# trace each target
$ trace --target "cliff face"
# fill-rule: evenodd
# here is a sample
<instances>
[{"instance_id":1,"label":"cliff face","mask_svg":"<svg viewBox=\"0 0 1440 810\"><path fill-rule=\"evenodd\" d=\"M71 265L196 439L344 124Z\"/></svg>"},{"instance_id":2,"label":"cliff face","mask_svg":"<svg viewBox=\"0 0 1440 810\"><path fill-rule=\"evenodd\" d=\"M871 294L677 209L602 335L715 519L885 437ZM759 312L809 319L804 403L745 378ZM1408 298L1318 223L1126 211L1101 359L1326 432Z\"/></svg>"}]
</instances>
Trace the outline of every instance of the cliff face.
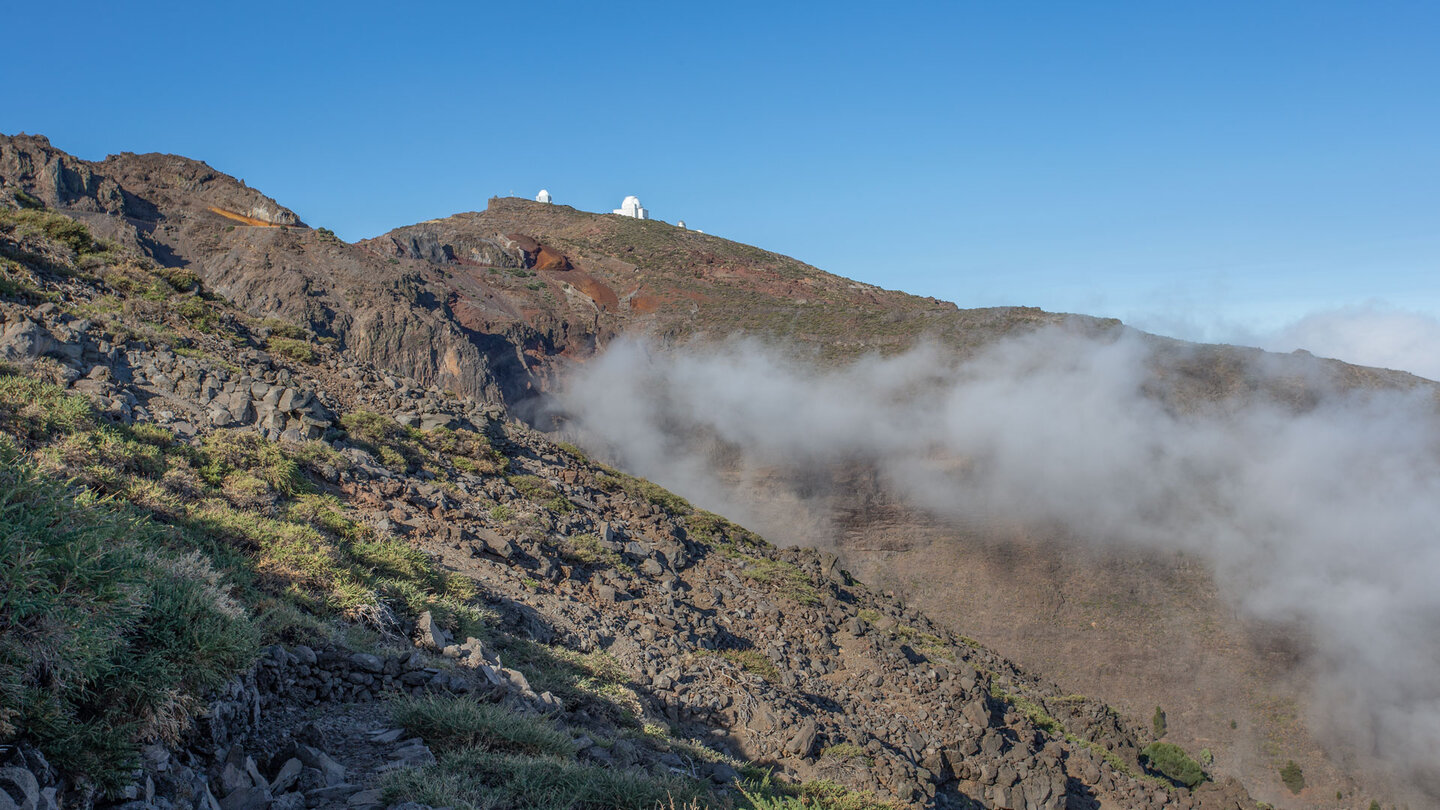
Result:
<instances>
[{"instance_id":1,"label":"cliff face","mask_svg":"<svg viewBox=\"0 0 1440 810\"><path fill-rule=\"evenodd\" d=\"M142 251L164 265L194 270L210 288L254 314L311 327L365 359L405 373L425 384L499 401L523 399L536 384L517 345L534 337L518 318L495 332L474 333L451 317L444 274L425 262L389 259L341 242L326 232L309 229L292 210L202 163L173 155L124 153L92 164L52 148L43 137L0 137L0 183L77 217L101 236Z\"/></svg>"}]
</instances>

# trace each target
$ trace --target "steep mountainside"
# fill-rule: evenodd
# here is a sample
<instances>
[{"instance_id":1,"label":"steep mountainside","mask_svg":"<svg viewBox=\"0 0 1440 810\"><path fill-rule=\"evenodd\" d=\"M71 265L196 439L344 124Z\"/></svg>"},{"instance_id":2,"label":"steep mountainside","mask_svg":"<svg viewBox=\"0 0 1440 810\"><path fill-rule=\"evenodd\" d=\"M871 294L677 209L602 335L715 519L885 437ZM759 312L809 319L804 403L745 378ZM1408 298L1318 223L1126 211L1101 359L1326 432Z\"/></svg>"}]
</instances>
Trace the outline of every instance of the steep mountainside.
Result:
<instances>
[{"instance_id":1,"label":"steep mountainside","mask_svg":"<svg viewBox=\"0 0 1440 810\"><path fill-rule=\"evenodd\" d=\"M0 184L72 214L106 238L140 249L162 265L186 267L199 274L211 288L253 313L281 318L311 327L360 357L402 371L428 384L496 400L522 398L529 383L522 361L507 336L470 333L450 318L441 303L446 295L441 274L423 263L388 261L340 241L327 231L307 228L292 211L199 162L176 156L120 154L94 164L62 153L40 136L0 137ZM530 332L516 322L515 329L521 340Z\"/></svg>"},{"instance_id":2,"label":"steep mountainside","mask_svg":"<svg viewBox=\"0 0 1440 810\"><path fill-rule=\"evenodd\" d=\"M1157 747L1102 703L1063 691L850 577L830 554L780 548L649 483L597 465L476 399L439 391L361 361L301 327L247 315L187 273L126 251L53 210L0 210L0 509L6 529L0 536L0 797L27 810L108 805L133 810L481 807L981 808L1254 808L1238 783L1210 781L1179 749Z\"/></svg>"},{"instance_id":3,"label":"steep mountainside","mask_svg":"<svg viewBox=\"0 0 1440 810\"><path fill-rule=\"evenodd\" d=\"M388 372L399 386L384 397L385 408L417 426L434 426L416 405L446 392L510 406L527 405L620 334L645 334L664 347L743 334L765 339L798 357L834 364L874 352L893 354L927 338L962 356L1007 336L1051 325L1093 336L1123 331L1118 322L1018 308L969 310L832 276L777 254L653 221L642 221L511 199L493 199L486 210L413 225L352 246L304 225L293 212L202 163L174 156L122 154L92 163L66 155L38 136L0 137L0 205L45 205L65 212L160 267L192 272L208 289L254 319L247 341L283 340L297 327L341 358ZM756 511L790 504L793 489L824 490L847 520L836 546L841 565L910 594L954 631L979 636L1026 664L1083 683L1142 723L1156 701L1177 717L1209 716L1215 695L1243 695L1246 707L1267 706L1290 689L1279 665L1218 600L1203 565L1172 576L1167 560L1130 567L1125 559L1073 556L1014 526L956 528L903 505L859 471L777 470L770 486L749 489ZM1408 375L1301 357L1149 339L1155 347L1150 394L1180 413L1267 400L1304 410L1327 388L1408 387L1425 384ZM1293 800L1297 805L1322 807L1336 786L1353 792L1355 770L1330 762L1297 723L1281 747L1250 756L1266 739L1212 717L1205 726L1176 724L1179 740L1217 750L1267 796L1281 796L1275 759L1299 758L1310 773L1327 773L1326 787ZM222 408L212 399L184 425L231 418L276 438L324 435L326 418L295 409L278 415L226 390ZM1221 642L1206 650L1222 679L1198 692L1165 652L1176 617L1198 617L1221 628ZM1086 638L1062 629L1087 624L1119 597L1115 588L1145 593L1159 605L1133 612L1128 622L1097 623ZM127 315L154 329L164 318L140 296ZM781 522L765 527L777 541L813 540ZM1103 651L1131 651L1136 660L1121 668ZM949 562L962 566L963 577L948 578ZM523 406L514 413L534 419L541 413ZM1293 718L1293 707L1271 712Z\"/></svg>"}]
</instances>

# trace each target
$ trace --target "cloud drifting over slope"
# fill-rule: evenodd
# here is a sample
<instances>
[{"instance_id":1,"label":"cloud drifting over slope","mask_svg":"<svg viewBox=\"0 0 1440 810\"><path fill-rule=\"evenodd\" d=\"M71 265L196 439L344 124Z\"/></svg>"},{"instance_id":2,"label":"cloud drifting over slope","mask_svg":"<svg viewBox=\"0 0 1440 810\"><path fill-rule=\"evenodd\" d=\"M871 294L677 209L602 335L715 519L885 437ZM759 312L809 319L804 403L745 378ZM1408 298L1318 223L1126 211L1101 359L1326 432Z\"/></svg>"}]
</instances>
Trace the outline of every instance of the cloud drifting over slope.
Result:
<instances>
[{"instance_id":1,"label":"cloud drifting over slope","mask_svg":"<svg viewBox=\"0 0 1440 810\"><path fill-rule=\"evenodd\" d=\"M755 469L777 465L802 470L851 461L872 464L916 506L965 522L997 517L1058 523L1095 543L1181 549L1208 557L1229 597L1253 618L1302 624L1312 640L1324 720L1343 730L1348 742L1399 765L1431 769L1440 757L1440 587L1440 423L1428 393L1329 393L1304 414L1261 403L1177 416L1148 395L1148 346L1135 335L1096 341L1048 329L996 345L963 364L930 346L829 371L807 367L755 343L741 342L661 353L635 342L621 342L573 376L560 401L583 440L635 471L744 520L743 497L721 483L696 437L719 438Z\"/></svg>"},{"instance_id":2,"label":"cloud drifting over slope","mask_svg":"<svg viewBox=\"0 0 1440 810\"><path fill-rule=\"evenodd\" d=\"M1270 350L1289 351L1300 348L1318 355L1376 367L1404 370L1434 380L1440 380L1440 321L1430 315L1375 303L1311 313L1271 334L1261 336L1259 345Z\"/></svg>"},{"instance_id":3,"label":"cloud drifting over slope","mask_svg":"<svg viewBox=\"0 0 1440 810\"><path fill-rule=\"evenodd\" d=\"M1263 328L1223 317L1207 305L1133 314L1125 320L1147 331L1192 341L1254 346L1281 353L1302 349L1320 357L1337 359L1354 364L1405 371L1433 380L1440 380L1440 318L1425 312L1396 306L1379 300L1337 308L1316 310L1289 322Z\"/></svg>"}]
</instances>

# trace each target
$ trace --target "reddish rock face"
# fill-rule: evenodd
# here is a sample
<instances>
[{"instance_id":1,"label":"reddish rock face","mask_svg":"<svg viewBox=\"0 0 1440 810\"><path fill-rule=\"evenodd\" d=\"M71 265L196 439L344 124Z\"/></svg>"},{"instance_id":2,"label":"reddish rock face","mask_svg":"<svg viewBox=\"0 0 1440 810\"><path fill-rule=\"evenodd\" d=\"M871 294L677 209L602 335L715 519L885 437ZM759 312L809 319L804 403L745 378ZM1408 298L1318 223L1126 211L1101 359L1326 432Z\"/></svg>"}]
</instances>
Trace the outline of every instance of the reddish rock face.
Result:
<instances>
[{"instance_id":1,"label":"reddish rock face","mask_svg":"<svg viewBox=\"0 0 1440 810\"><path fill-rule=\"evenodd\" d=\"M572 270L573 266L569 259L561 252L547 246L530 236L519 233L513 233L505 236L521 250L524 251L527 267L540 271L565 271Z\"/></svg>"},{"instance_id":2,"label":"reddish rock face","mask_svg":"<svg viewBox=\"0 0 1440 810\"><path fill-rule=\"evenodd\" d=\"M566 256L548 247L542 245L534 255L533 262L533 269L540 271L568 271L572 269L572 264Z\"/></svg>"}]
</instances>

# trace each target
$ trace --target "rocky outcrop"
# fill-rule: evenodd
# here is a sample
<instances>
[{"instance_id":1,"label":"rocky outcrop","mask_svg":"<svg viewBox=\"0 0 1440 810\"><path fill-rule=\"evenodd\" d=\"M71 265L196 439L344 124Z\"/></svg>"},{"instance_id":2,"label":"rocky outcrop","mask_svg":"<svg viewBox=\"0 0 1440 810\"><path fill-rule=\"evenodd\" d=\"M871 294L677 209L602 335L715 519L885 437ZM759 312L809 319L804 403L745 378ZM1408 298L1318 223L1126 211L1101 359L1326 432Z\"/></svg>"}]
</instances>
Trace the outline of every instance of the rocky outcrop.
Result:
<instances>
[{"instance_id":1,"label":"rocky outcrop","mask_svg":"<svg viewBox=\"0 0 1440 810\"><path fill-rule=\"evenodd\" d=\"M22 189L48 206L123 216L143 215L151 210L142 201L127 197L120 184L95 169L93 165L54 148L43 135L0 137L0 174L5 184Z\"/></svg>"}]
</instances>

